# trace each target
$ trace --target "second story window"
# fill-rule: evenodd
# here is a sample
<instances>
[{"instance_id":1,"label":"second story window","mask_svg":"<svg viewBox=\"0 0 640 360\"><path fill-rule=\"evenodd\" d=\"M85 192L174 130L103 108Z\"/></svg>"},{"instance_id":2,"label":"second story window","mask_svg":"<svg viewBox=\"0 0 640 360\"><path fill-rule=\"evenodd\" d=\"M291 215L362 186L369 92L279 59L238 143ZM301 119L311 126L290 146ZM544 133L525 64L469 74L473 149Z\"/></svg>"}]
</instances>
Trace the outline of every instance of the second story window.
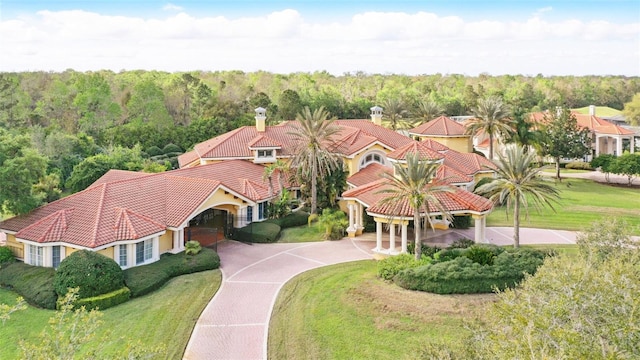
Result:
<instances>
[{"instance_id":1,"label":"second story window","mask_svg":"<svg viewBox=\"0 0 640 360\"><path fill-rule=\"evenodd\" d=\"M257 158L273 158L274 156L274 150L270 149L272 150L257 150Z\"/></svg>"}]
</instances>

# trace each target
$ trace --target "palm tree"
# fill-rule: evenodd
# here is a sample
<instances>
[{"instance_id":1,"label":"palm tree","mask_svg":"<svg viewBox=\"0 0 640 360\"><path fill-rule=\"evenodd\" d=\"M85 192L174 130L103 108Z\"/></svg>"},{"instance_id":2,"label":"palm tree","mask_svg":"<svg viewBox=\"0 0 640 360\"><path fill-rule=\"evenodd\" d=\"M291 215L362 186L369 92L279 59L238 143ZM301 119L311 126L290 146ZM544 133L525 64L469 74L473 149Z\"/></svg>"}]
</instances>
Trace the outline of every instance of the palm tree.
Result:
<instances>
[{"instance_id":1,"label":"palm tree","mask_svg":"<svg viewBox=\"0 0 640 360\"><path fill-rule=\"evenodd\" d=\"M273 174L277 172L278 176L279 188L280 186L279 192L282 193L284 186L284 175L289 169L289 165L284 161L277 158L275 162L265 166L262 177L263 181L268 180L269 186L269 197L273 196L274 191L272 179Z\"/></svg>"},{"instance_id":2,"label":"palm tree","mask_svg":"<svg viewBox=\"0 0 640 360\"><path fill-rule=\"evenodd\" d=\"M483 132L489 136L489 159L493 161L493 140L496 135L508 133L511 129L510 125L511 121L509 118L510 115L507 106L503 103L502 99L496 96L491 96L486 98L478 100L478 105L473 110L474 118L469 120L466 124L468 134L477 134Z\"/></svg>"},{"instance_id":3,"label":"palm tree","mask_svg":"<svg viewBox=\"0 0 640 360\"><path fill-rule=\"evenodd\" d=\"M384 116L389 120L391 124L391 128L396 131L399 125L405 127L406 124L402 123L402 119L408 115L408 111L406 110L405 105L400 99L396 98L389 98L383 102Z\"/></svg>"},{"instance_id":4,"label":"palm tree","mask_svg":"<svg viewBox=\"0 0 640 360\"><path fill-rule=\"evenodd\" d=\"M400 213L403 207L407 205L413 210L414 224L415 254L416 259L420 259L422 251L420 234L421 224L421 215L425 215L427 225L433 225L430 216L430 208L437 209L446 219L451 217L445 207L437 197L439 193L452 192L456 191L452 186L436 181L435 178L439 164L421 160L418 154L408 153L406 157L406 166L396 163L394 164L395 174L383 173L383 177L389 180L389 186L378 192L390 195L381 200L381 204L392 205L395 213Z\"/></svg>"},{"instance_id":5,"label":"palm tree","mask_svg":"<svg viewBox=\"0 0 640 360\"><path fill-rule=\"evenodd\" d=\"M316 214L317 200L317 190L318 176L324 176L338 166L338 156L331 152L330 148L333 144L333 136L341 130L332 124L335 119L329 119L329 113L322 107L312 111L306 106L296 118L298 124L293 126L297 129L289 133L297 144L295 150L295 154L291 162L291 167L296 168L299 176L306 178L311 182L311 214Z\"/></svg>"},{"instance_id":6,"label":"palm tree","mask_svg":"<svg viewBox=\"0 0 640 360\"><path fill-rule=\"evenodd\" d=\"M530 203L539 211L545 204L555 211L551 201L557 201L559 194L555 188L541 180L537 175L544 167L536 168L532 166L536 158L536 153L532 151L526 152L524 146L513 144L508 144L505 149L505 155L499 154L496 164L497 178L491 182L478 187L475 192L482 195L488 195L490 200L497 204L506 204L507 213L513 207L514 229L514 247L519 247L519 236L521 207L525 212L525 218L528 218L528 210Z\"/></svg>"},{"instance_id":7,"label":"palm tree","mask_svg":"<svg viewBox=\"0 0 640 360\"><path fill-rule=\"evenodd\" d=\"M427 122L432 120L443 114L443 108L436 102L429 98L427 98L420 101L417 105L417 109L414 115L417 120L421 123Z\"/></svg>"}]
</instances>

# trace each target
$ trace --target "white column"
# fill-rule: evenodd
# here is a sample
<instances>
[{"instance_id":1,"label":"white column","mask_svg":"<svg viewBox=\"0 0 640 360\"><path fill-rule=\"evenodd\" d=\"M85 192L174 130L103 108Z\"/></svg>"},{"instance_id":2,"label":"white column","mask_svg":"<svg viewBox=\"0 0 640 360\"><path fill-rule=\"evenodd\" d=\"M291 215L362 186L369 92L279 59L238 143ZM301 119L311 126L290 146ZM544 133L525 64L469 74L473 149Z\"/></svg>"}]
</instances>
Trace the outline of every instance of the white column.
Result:
<instances>
[{"instance_id":1,"label":"white column","mask_svg":"<svg viewBox=\"0 0 640 360\"><path fill-rule=\"evenodd\" d=\"M631 135L630 140L630 153L634 153L635 151L635 136L633 135Z\"/></svg>"},{"instance_id":2,"label":"white column","mask_svg":"<svg viewBox=\"0 0 640 360\"><path fill-rule=\"evenodd\" d=\"M383 224L380 222L376 220L376 249L375 247L374 251L380 251L382 248L382 228Z\"/></svg>"},{"instance_id":3,"label":"white column","mask_svg":"<svg viewBox=\"0 0 640 360\"><path fill-rule=\"evenodd\" d=\"M482 242L487 242L486 239L486 216L483 216L481 220L481 238Z\"/></svg>"},{"instance_id":4,"label":"white column","mask_svg":"<svg viewBox=\"0 0 640 360\"><path fill-rule=\"evenodd\" d=\"M159 260L159 237L154 237L152 241L152 257L153 261L155 261Z\"/></svg>"},{"instance_id":5,"label":"white column","mask_svg":"<svg viewBox=\"0 0 640 360\"><path fill-rule=\"evenodd\" d=\"M623 154L622 139L620 135L619 134L616 138L616 145L617 149L616 150L616 154L617 156L621 156Z\"/></svg>"},{"instance_id":6,"label":"white column","mask_svg":"<svg viewBox=\"0 0 640 360\"><path fill-rule=\"evenodd\" d=\"M355 211L356 209L356 220L355 218L356 226L356 230L360 230L363 229L363 208L362 204L358 203L356 205Z\"/></svg>"},{"instance_id":7,"label":"white column","mask_svg":"<svg viewBox=\"0 0 640 360\"><path fill-rule=\"evenodd\" d=\"M405 221L402 222L401 233L401 252L403 253L407 253L407 222Z\"/></svg>"},{"instance_id":8,"label":"white column","mask_svg":"<svg viewBox=\"0 0 640 360\"><path fill-rule=\"evenodd\" d=\"M177 230L172 232L172 251L173 253L177 253L180 245L180 234L181 230Z\"/></svg>"},{"instance_id":9,"label":"white column","mask_svg":"<svg viewBox=\"0 0 640 360\"><path fill-rule=\"evenodd\" d=\"M475 240L474 238L475 243L482 243L484 239L482 238L483 234L482 218L480 217L476 217L475 220L475 229L474 227L475 233Z\"/></svg>"},{"instance_id":10,"label":"white column","mask_svg":"<svg viewBox=\"0 0 640 360\"><path fill-rule=\"evenodd\" d=\"M354 204L350 203L349 205L348 203L349 215L349 226L347 230L348 232L352 232L356 230L356 226L354 222Z\"/></svg>"},{"instance_id":11,"label":"white column","mask_svg":"<svg viewBox=\"0 0 640 360\"><path fill-rule=\"evenodd\" d=\"M391 254L395 252L395 224L391 223L389 226L389 239L390 243L389 248L389 254Z\"/></svg>"},{"instance_id":12,"label":"white column","mask_svg":"<svg viewBox=\"0 0 640 360\"><path fill-rule=\"evenodd\" d=\"M596 133L595 135L595 156L599 156L600 152L600 139Z\"/></svg>"},{"instance_id":13,"label":"white column","mask_svg":"<svg viewBox=\"0 0 640 360\"><path fill-rule=\"evenodd\" d=\"M136 264L136 245L134 244L127 244L127 267L135 266Z\"/></svg>"}]
</instances>

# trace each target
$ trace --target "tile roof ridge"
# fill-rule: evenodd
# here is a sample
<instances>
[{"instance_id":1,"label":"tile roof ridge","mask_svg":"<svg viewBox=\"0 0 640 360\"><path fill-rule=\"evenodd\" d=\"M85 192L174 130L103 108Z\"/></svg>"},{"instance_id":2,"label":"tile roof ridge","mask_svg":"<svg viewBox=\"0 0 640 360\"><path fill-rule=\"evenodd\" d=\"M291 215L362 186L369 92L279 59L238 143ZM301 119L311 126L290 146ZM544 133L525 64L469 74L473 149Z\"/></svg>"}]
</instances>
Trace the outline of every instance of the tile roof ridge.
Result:
<instances>
[{"instance_id":1,"label":"tile roof ridge","mask_svg":"<svg viewBox=\"0 0 640 360\"><path fill-rule=\"evenodd\" d=\"M380 177L382 178L376 180L348 190L343 193L343 196L349 197L352 196L356 196L361 193L380 186L388 182L388 179L384 177ZM349 195L346 194L349 193Z\"/></svg>"},{"instance_id":2,"label":"tile roof ridge","mask_svg":"<svg viewBox=\"0 0 640 360\"><path fill-rule=\"evenodd\" d=\"M140 213L136 212L131 209L122 207L114 207L114 211L117 213L116 218L114 222L113 228L117 231L119 227L120 221L125 221L125 224L129 230L130 228L135 240L138 236L135 227L131 221L131 217L136 217L154 225L165 230L166 226L150 217Z\"/></svg>"},{"instance_id":3,"label":"tile roof ridge","mask_svg":"<svg viewBox=\"0 0 640 360\"><path fill-rule=\"evenodd\" d=\"M99 221L102 216L103 209L104 205L104 201L107 189L109 183L104 183L95 187L98 188L102 188L97 208L96 215L94 221L94 225L89 247L94 248L96 247L96 239L98 234L100 221Z\"/></svg>"},{"instance_id":4,"label":"tile roof ridge","mask_svg":"<svg viewBox=\"0 0 640 360\"><path fill-rule=\"evenodd\" d=\"M36 239L37 242L42 242L61 221L62 221L62 227L65 232L69 225L66 217L72 215L75 208L71 208L65 208L52 213L46 216L32 224L26 227L19 231L19 233L25 232L38 227L43 224L51 220L51 222L49 225L39 238Z\"/></svg>"}]
</instances>

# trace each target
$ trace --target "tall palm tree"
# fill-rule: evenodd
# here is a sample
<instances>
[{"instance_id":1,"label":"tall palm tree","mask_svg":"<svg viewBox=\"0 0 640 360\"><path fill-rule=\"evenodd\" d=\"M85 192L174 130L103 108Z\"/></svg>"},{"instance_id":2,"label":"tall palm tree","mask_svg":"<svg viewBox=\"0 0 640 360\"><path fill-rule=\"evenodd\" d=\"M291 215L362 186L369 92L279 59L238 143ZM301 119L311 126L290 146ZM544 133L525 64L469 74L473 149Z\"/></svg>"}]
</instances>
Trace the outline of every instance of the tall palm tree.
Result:
<instances>
[{"instance_id":1,"label":"tall palm tree","mask_svg":"<svg viewBox=\"0 0 640 360\"><path fill-rule=\"evenodd\" d=\"M322 106L312 112L307 106L296 118L298 124L294 125L296 131L289 132L296 143L295 154L291 162L291 166L297 169L298 175L309 180L311 184L311 214L316 214L317 210L317 190L318 176L323 176L338 166L338 157L330 150L333 145L333 137L341 130L332 124L335 119L329 119L329 114Z\"/></svg>"},{"instance_id":2,"label":"tall palm tree","mask_svg":"<svg viewBox=\"0 0 640 360\"><path fill-rule=\"evenodd\" d=\"M468 134L477 134L483 132L489 136L489 159L493 161L493 143L494 137L500 134L505 134L511 132L511 120L509 119L510 113L507 107L499 97L495 96L492 96L478 100L478 105L473 110L474 118L469 120L466 124L466 130Z\"/></svg>"},{"instance_id":3,"label":"tall palm tree","mask_svg":"<svg viewBox=\"0 0 640 360\"><path fill-rule=\"evenodd\" d=\"M430 98L426 98L418 102L416 112L415 110L414 117L421 123L427 122L432 120L443 114L443 108L436 102Z\"/></svg>"},{"instance_id":4,"label":"tall palm tree","mask_svg":"<svg viewBox=\"0 0 640 360\"><path fill-rule=\"evenodd\" d=\"M388 119L391 124L391 128L395 131L397 130L398 126L406 127L406 120L404 123L402 119L408 117L408 112L405 105L403 101L397 98L389 98L383 102L384 116Z\"/></svg>"},{"instance_id":5,"label":"tall palm tree","mask_svg":"<svg viewBox=\"0 0 640 360\"><path fill-rule=\"evenodd\" d=\"M278 176L279 188L279 192L282 193L284 186L284 175L288 172L289 168L289 164L281 159L276 159L275 162L265 166L262 177L263 181L268 180L269 186L269 197L273 196L274 191L272 178L273 174L277 172Z\"/></svg>"},{"instance_id":6,"label":"tall palm tree","mask_svg":"<svg viewBox=\"0 0 640 360\"><path fill-rule=\"evenodd\" d=\"M475 192L481 195L488 195L490 200L498 204L506 204L507 213L513 208L514 228L514 247L519 247L520 243L519 239L520 219L521 208L525 210L525 218L528 218L528 209L531 204L539 211L543 206L547 205L555 211L552 202L560 198L558 190L540 179L537 175L544 167L532 167L537 155L532 151L526 152L524 146L513 144L508 144L505 149L505 155L499 154L496 164L497 178L492 181L477 188Z\"/></svg>"},{"instance_id":7,"label":"tall palm tree","mask_svg":"<svg viewBox=\"0 0 640 360\"><path fill-rule=\"evenodd\" d=\"M413 210L414 224L415 254L416 259L420 259L422 250L420 232L422 219L421 215L426 216L426 225L433 225L430 216L430 209L434 209L442 214L444 218L452 218L437 196L440 193L456 191L451 185L441 183L435 180L436 175L439 164L421 160L418 154L408 153L406 157L406 165L394 163L395 175L383 172L383 177L389 180L389 186L379 191L389 195L381 200L382 204L391 205L395 213L400 213L404 206L408 205Z\"/></svg>"}]
</instances>

